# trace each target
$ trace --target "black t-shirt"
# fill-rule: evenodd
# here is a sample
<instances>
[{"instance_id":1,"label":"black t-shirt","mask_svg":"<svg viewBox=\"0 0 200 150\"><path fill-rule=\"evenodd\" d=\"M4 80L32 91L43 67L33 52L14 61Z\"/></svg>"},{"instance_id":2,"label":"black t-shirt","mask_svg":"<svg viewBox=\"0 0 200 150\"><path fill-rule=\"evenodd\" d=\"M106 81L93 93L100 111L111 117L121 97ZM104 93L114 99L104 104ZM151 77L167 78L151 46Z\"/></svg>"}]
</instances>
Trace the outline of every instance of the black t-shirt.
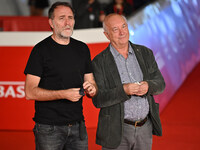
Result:
<instances>
[{"instance_id":1,"label":"black t-shirt","mask_svg":"<svg viewBox=\"0 0 200 150\"><path fill-rule=\"evenodd\" d=\"M40 89L41 88L52 90L57 90L73 88L80 88L83 83L84 74L91 73L92 71L90 52L86 44L80 41L70 38L70 43L67 45L61 45L57 43L49 35L49 37L38 43L33 49L30 56L25 69L24 74L30 74L38 76L41 78L39 85ZM35 115L33 119L36 122L46 124L60 125L64 125L67 123L72 122L79 121L84 119L82 109L82 98L77 102L72 102L68 100L64 99L51 101L35 101Z\"/></svg>"}]
</instances>

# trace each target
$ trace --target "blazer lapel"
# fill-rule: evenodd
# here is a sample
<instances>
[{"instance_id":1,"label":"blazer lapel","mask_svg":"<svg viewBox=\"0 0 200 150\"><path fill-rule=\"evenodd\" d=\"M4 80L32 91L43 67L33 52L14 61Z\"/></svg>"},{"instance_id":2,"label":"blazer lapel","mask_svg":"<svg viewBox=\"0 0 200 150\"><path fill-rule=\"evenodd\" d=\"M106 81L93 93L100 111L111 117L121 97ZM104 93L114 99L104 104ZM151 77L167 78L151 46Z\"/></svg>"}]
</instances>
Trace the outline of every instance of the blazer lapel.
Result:
<instances>
[{"instance_id":1,"label":"blazer lapel","mask_svg":"<svg viewBox=\"0 0 200 150\"><path fill-rule=\"evenodd\" d=\"M118 69L113 56L111 52L110 53L110 49L109 46L106 50L105 62L107 62L107 64L106 64L108 68L109 72L109 73L113 79L115 83L115 85L121 84L122 83L121 80L118 70Z\"/></svg>"},{"instance_id":2,"label":"blazer lapel","mask_svg":"<svg viewBox=\"0 0 200 150\"><path fill-rule=\"evenodd\" d=\"M109 45L106 50L105 57L105 62L107 62L107 64L104 64L107 66L109 73L114 81L115 83L115 85L121 84L122 83L121 80L118 70L118 69L113 56L111 52L110 51ZM133 49L139 64L142 72L143 74L143 80L146 80L147 78L147 70L145 65L144 60L142 56L142 52L140 51L143 49L139 49L131 43L131 45Z\"/></svg>"},{"instance_id":3,"label":"blazer lapel","mask_svg":"<svg viewBox=\"0 0 200 150\"><path fill-rule=\"evenodd\" d=\"M142 52L140 51L143 49L139 49L132 44L131 45L134 51L138 62L140 66L141 70L143 74L143 80L146 80L147 76L147 70L145 65L144 60L142 56Z\"/></svg>"}]
</instances>

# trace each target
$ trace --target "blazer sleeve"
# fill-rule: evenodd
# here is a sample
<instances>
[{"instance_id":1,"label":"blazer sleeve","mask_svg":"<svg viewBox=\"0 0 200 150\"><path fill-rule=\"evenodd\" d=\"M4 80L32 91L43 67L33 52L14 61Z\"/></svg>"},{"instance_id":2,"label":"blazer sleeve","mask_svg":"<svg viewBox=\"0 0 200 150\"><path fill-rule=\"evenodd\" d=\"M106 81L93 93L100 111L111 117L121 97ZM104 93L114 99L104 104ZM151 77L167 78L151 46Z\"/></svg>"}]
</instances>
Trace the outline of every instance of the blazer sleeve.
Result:
<instances>
[{"instance_id":1,"label":"blazer sleeve","mask_svg":"<svg viewBox=\"0 0 200 150\"><path fill-rule=\"evenodd\" d=\"M147 67L146 67L148 71L147 70L148 74L148 79L146 81L148 82L149 88L147 94L148 95L157 95L163 92L165 88L165 82L163 77L158 67L157 63L153 54L152 50L151 50L147 48L146 48L147 50L143 56Z\"/></svg>"},{"instance_id":2,"label":"blazer sleeve","mask_svg":"<svg viewBox=\"0 0 200 150\"><path fill-rule=\"evenodd\" d=\"M112 106L119 103L123 102L129 99L130 99L130 97L126 95L125 90L124 92L123 86L121 82L115 72L119 71L115 69L115 70L116 71L112 72L117 78L114 79L112 73L111 75L110 68L111 66L107 67L108 62L104 58L99 56L100 57L96 58L92 61L93 71L96 83L98 87L98 94L94 97L93 98L93 105L94 103L95 107L100 108ZM115 67L115 65L112 66Z\"/></svg>"}]
</instances>

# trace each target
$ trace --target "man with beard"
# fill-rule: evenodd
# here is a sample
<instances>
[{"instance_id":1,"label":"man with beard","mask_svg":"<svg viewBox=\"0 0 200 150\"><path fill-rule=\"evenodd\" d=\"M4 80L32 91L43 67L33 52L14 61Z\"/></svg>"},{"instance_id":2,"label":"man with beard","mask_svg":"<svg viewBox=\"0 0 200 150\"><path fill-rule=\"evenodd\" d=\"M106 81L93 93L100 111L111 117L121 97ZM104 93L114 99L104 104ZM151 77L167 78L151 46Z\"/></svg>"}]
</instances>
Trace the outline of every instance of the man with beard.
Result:
<instances>
[{"instance_id":1,"label":"man with beard","mask_svg":"<svg viewBox=\"0 0 200 150\"><path fill-rule=\"evenodd\" d=\"M35 115L33 119L35 122L34 133L35 137L36 149L45 150L53 150L62 149L66 150L70 149L77 150L88 150L88 141L82 108L82 98L85 94L90 97L96 96L97 88L93 76L91 63L90 52L86 44L80 41L71 38L75 22L73 9L67 2L55 2L49 10L49 23L52 30L53 34L34 46L26 66L24 73L26 74L25 93L27 99L35 100Z\"/></svg>"}]
</instances>

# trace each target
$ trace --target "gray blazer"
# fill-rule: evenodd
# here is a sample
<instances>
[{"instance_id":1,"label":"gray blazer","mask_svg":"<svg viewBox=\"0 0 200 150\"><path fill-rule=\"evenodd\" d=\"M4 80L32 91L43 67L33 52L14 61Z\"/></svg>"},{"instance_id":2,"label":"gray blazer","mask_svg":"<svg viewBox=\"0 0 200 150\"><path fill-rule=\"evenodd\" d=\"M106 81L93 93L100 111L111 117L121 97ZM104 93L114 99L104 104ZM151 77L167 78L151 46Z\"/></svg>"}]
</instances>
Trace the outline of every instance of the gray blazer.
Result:
<instances>
[{"instance_id":1,"label":"gray blazer","mask_svg":"<svg viewBox=\"0 0 200 150\"><path fill-rule=\"evenodd\" d=\"M96 138L96 143L104 147L111 148L117 148L120 144L123 132L124 112L124 102L130 99L130 97L126 95L120 77L113 55L111 54L109 46L94 58L92 62L93 67L94 71L94 75L98 88L99 88L98 93L93 99L93 103L95 107L100 108L98 123ZM165 83L162 75L159 70L152 51L149 49L143 46L130 43L135 53L137 59L142 71L143 75L143 80L148 82L149 88L148 92L145 96L147 97L149 104L150 108L149 117L151 119L153 126L153 132L152 134L160 136L162 135L162 131L160 119L159 114L159 104L154 101L153 95L159 94L163 91L165 87Z\"/></svg>"}]
</instances>

